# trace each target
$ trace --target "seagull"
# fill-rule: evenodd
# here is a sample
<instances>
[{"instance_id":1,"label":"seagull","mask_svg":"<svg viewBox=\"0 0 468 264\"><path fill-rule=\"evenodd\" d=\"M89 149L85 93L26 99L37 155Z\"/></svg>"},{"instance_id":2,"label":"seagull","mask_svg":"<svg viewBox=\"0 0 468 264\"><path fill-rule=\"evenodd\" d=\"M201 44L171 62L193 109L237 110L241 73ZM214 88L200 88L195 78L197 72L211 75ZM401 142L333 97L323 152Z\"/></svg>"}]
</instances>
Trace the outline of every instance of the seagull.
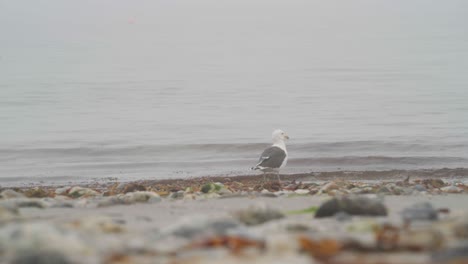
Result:
<instances>
[{"instance_id":1,"label":"seagull","mask_svg":"<svg viewBox=\"0 0 468 264\"><path fill-rule=\"evenodd\" d=\"M287 162L288 154L286 149L285 140L289 140L289 136L283 131L279 129L277 129L272 132L273 145L270 147L264 150L260 157L258 162L255 166L250 169L255 170L260 170L265 173L263 175L263 181L265 182L267 172L268 173L276 173L279 181L281 184L279 173L280 169L284 167Z\"/></svg>"}]
</instances>

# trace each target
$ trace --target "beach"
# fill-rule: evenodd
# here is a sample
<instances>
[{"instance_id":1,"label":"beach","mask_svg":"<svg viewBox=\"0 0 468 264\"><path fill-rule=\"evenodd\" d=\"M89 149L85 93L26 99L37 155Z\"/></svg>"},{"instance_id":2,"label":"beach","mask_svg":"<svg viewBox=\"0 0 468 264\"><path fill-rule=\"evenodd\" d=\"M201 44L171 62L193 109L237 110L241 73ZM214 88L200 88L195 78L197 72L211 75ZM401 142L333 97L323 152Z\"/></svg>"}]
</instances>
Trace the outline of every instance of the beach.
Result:
<instances>
[{"instance_id":1,"label":"beach","mask_svg":"<svg viewBox=\"0 0 468 264\"><path fill-rule=\"evenodd\" d=\"M387 264L468 264L468 73L468 1L392 1L248 0L72 1L52 0L45 1L2 1L0 5L0 229L0 264L260 263ZM280 183L275 175L264 177L252 169L280 171ZM273 145L281 149L264 151Z\"/></svg>"},{"instance_id":2,"label":"beach","mask_svg":"<svg viewBox=\"0 0 468 264\"><path fill-rule=\"evenodd\" d=\"M282 185L272 179L264 184L259 175L146 181L93 183L71 186L35 186L1 189L0 218L1 263L261 263L464 263L468 261L466 240L468 232L468 198L467 169L445 169L440 170L369 172L339 172L323 174L282 175ZM339 206L333 205L334 198Z\"/></svg>"}]
</instances>

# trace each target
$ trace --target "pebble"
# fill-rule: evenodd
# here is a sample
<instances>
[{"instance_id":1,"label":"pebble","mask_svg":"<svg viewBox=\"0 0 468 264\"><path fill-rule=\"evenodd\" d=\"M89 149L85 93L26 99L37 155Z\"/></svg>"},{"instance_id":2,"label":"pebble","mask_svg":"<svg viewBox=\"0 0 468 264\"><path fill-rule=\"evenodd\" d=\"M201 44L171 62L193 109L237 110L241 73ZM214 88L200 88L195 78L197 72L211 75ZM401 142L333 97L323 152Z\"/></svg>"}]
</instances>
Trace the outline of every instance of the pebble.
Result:
<instances>
[{"instance_id":1,"label":"pebble","mask_svg":"<svg viewBox=\"0 0 468 264\"><path fill-rule=\"evenodd\" d=\"M298 189L293 192L300 195L305 195L310 193L310 191L306 189Z\"/></svg>"},{"instance_id":2,"label":"pebble","mask_svg":"<svg viewBox=\"0 0 468 264\"><path fill-rule=\"evenodd\" d=\"M55 190L55 194L58 195L66 195L69 190L72 188L68 186L64 187L58 188Z\"/></svg>"},{"instance_id":3,"label":"pebble","mask_svg":"<svg viewBox=\"0 0 468 264\"><path fill-rule=\"evenodd\" d=\"M166 228L160 235L161 237L176 236L191 239L198 237L207 236L223 235L227 234L229 230L232 230L240 227L240 223L232 218L217 218L201 216L194 216L190 217L187 217L177 221L176 223Z\"/></svg>"},{"instance_id":4,"label":"pebble","mask_svg":"<svg viewBox=\"0 0 468 264\"><path fill-rule=\"evenodd\" d=\"M127 183L129 184L125 184L122 189L123 189L122 192L125 193L140 191L146 191L146 187L140 184L134 183Z\"/></svg>"},{"instance_id":5,"label":"pebble","mask_svg":"<svg viewBox=\"0 0 468 264\"><path fill-rule=\"evenodd\" d=\"M262 205L250 206L249 208L235 212L234 215L239 221L249 226L262 224L269 221L284 218L284 214L277 210L273 209L261 204Z\"/></svg>"},{"instance_id":6,"label":"pebble","mask_svg":"<svg viewBox=\"0 0 468 264\"><path fill-rule=\"evenodd\" d=\"M421 192L424 192L428 190L422 185L418 184L413 186L414 190Z\"/></svg>"},{"instance_id":7,"label":"pebble","mask_svg":"<svg viewBox=\"0 0 468 264\"><path fill-rule=\"evenodd\" d=\"M74 198L85 197L96 196L101 194L98 192L89 188L85 188L77 186L71 188L68 193L69 196Z\"/></svg>"},{"instance_id":8,"label":"pebble","mask_svg":"<svg viewBox=\"0 0 468 264\"><path fill-rule=\"evenodd\" d=\"M427 202L422 202L424 203L418 203L404 209L401 214L404 221L426 220L430 221L437 220L438 218L438 214L437 210L435 210L431 204Z\"/></svg>"},{"instance_id":9,"label":"pebble","mask_svg":"<svg viewBox=\"0 0 468 264\"><path fill-rule=\"evenodd\" d=\"M42 188L38 187L34 187L36 188L32 188L25 191L24 193L27 197L38 198L42 198L47 197L49 196L49 192L48 192Z\"/></svg>"},{"instance_id":10,"label":"pebble","mask_svg":"<svg viewBox=\"0 0 468 264\"><path fill-rule=\"evenodd\" d=\"M171 192L168 197L171 199L180 199L184 198L184 196L185 192L183 191L178 191L176 192Z\"/></svg>"},{"instance_id":11,"label":"pebble","mask_svg":"<svg viewBox=\"0 0 468 264\"><path fill-rule=\"evenodd\" d=\"M320 206L315 215L316 218L327 217L335 216L334 215L339 212L344 212L351 215L383 216L387 216L387 210L383 203L379 199L375 199L359 196L346 196L339 198L334 198L325 202Z\"/></svg>"},{"instance_id":12,"label":"pebble","mask_svg":"<svg viewBox=\"0 0 468 264\"><path fill-rule=\"evenodd\" d=\"M447 186L440 189L444 192L451 193L459 193L463 191L462 189L454 185L449 185L451 186Z\"/></svg>"},{"instance_id":13,"label":"pebble","mask_svg":"<svg viewBox=\"0 0 468 264\"><path fill-rule=\"evenodd\" d=\"M56 224L44 222L34 222L32 223L14 223L4 226L0 230L0 248L2 248L2 252L5 254L17 255L18 253L31 252L43 252L45 251L60 252L64 254L78 256L87 255L93 251L91 246L77 233L57 226Z\"/></svg>"},{"instance_id":14,"label":"pebble","mask_svg":"<svg viewBox=\"0 0 468 264\"><path fill-rule=\"evenodd\" d=\"M122 233L125 229L123 225L117 221L109 217L105 216L90 216L71 222L71 226L77 229L85 231L93 234L98 233Z\"/></svg>"},{"instance_id":15,"label":"pebble","mask_svg":"<svg viewBox=\"0 0 468 264\"><path fill-rule=\"evenodd\" d=\"M45 208L50 207L50 206L52 202L45 202L45 201L38 198L14 198L3 201L2 204L8 207L15 208L28 207Z\"/></svg>"},{"instance_id":16,"label":"pebble","mask_svg":"<svg viewBox=\"0 0 468 264\"><path fill-rule=\"evenodd\" d=\"M18 254L11 260L10 264L71 264L70 260L66 256L60 252L54 251L39 251L32 251L24 252Z\"/></svg>"},{"instance_id":17,"label":"pebble","mask_svg":"<svg viewBox=\"0 0 468 264\"><path fill-rule=\"evenodd\" d=\"M276 192L274 193L264 189L264 191L263 189L260 193L260 196L263 197L275 198L278 196L275 194Z\"/></svg>"},{"instance_id":18,"label":"pebble","mask_svg":"<svg viewBox=\"0 0 468 264\"><path fill-rule=\"evenodd\" d=\"M330 182L321 187L319 191L318 190L318 194L328 193L327 192L329 191L339 189L339 186L333 181L331 182Z\"/></svg>"},{"instance_id":19,"label":"pebble","mask_svg":"<svg viewBox=\"0 0 468 264\"><path fill-rule=\"evenodd\" d=\"M19 198L23 198L27 197L23 194L10 189L5 189L7 190L3 190L0 194L0 198L4 199Z\"/></svg>"},{"instance_id":20,"label":"pebble","mask_svg":"<svg viewBox=\"0 0 468 264\"><path fill-rule=\"evenodd\" d=\"M299 251L300 247L295 235L284 233L274 233L267 235L265 239L265 244L266 250L274 254L281 254L294 253Z\"/></svg>"},{"instance_id":21,"label":"pebble","mask_svg":"<svg viewBox=\"0 0 468 264\"><path fill-rule=\"evenodd\" d=\"M425 179L427 180L423 180L422 183L428 186L430 186L434 188L440 188L444 186L445 184L443 180L439 179Z\"/></svg>"},{"instance_id":22,"label":"pebble","mask_svg":"<svg viewBox=\"0 0 468 264\"><path fill-rule=\"evenodd\" d=\"M206 193L210 193L215 192L221 190L222 187L223 189L223 185L218 183L207 183L201 187L201 192Z\"/></svg>"},{"instance_id":23,"label":"pebble","mask_svg":"<svg viewBox=\"0 0 468 264\"><path fill-rule=\"evenodd\" d=\"M97 201L97 207L102 207L123 204L146 203L154 203L161 202L161 197L157 193L146 191L139 191L135 192L131 192L124 194L120 194L116 196L105 197Z\"/></svg>"}]
</instances>

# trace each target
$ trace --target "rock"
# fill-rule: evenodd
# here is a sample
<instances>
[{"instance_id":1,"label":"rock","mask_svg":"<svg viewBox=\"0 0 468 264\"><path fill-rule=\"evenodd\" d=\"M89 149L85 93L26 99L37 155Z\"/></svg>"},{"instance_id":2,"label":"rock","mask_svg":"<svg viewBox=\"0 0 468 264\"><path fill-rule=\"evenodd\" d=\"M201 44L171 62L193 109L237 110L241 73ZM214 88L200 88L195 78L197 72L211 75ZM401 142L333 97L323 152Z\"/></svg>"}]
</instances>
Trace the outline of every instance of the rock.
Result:
<instances>
[{"instance_id":1,"label":"rock","mask_svg":"<svg viewBox=\"0 0 468 264\"><path fill-rule=\"evenodd\" d=\"M357 187L350 190L351 193L354 194L366 194L375 193L375 189L370 186L360 186L362 187Z\"/></svg>"},{"instance_id":2,"label":"rock","mask_svg":"<svg viewBox=\"0 0 468 264\"><path fill-rule=\"evenodd\" d=\"M115 196L104 197L100 199L96 202L97 207L103 207L117 205L125 204L144 203L156 203L162 200L160 196L156 193L147 191L139 191L135 192L132 192L124 194L120 194Z\"/></svg>"},{"instance_id":3,"label":"rock","mask_svg":"<svg viewBox=\"0 0 468 264\"><path fill-rule=\"evenodd\" d=\"M209 194L205 194L203 197L206 199L214 199L222 197L218 194L216 193L207 193Z\"/></svg>"},{"instance_id":4,"label":"rock","mask_svg":"<svg viewBox=\"0 0 468 264\"><path fill-rule=\"evenodd\" d=\"M140 191L146 191L146 187L140 184L134 183L128 183L130 184L126 184L123 188L123 191L121 192L126 193Z\"/></svg>"},{"instance_id":5,"label":"rock","mask_svg":"<svg viewBox=\"0 0 468 264\"><path fill-rule=\"evenodd\" d=\"M32 188L25 191L24 193L27 197L36 198L40 198L47 197L49 196L49 192L39 187L34 187L36 188Z\"/></svg>"},{"instance_id":6,"label":"rock","mask_svg":"<svg viewBox=\"0 0 468 264\"><path fill-rule=\"evenodd\" d=\"M89 253L93 251L93 247L87 243L79 233L59 227L55 223L37 222L35 223L14 223L4 226L0 230L0 248L2 249L2 253L12 255L24 254L26 252L60 252L66 255L82 256L89 255ZM83 264L87 261L83 259Z\"/></svg>"},{"instance_id":7,"label":"rock","mask_svg":"<svg viewBox=\"0 0 468 264\"><path fill-rule=\"evenodd\" d=\"M89 216L72 222L70 226L76 228L82 231L86 231L93 234L100 233L120 233L124 231L123 225L117 221L116 221L109 217L103 216Z\"/></svg>"},{"instance_id":8,"label":"rock","mask_svg":"<svg viewBox=\"0 0 468 264\"><path fill-rule=\"evenodd\" d=\"M58 195L66 195L67 193L67 192L72 188L68 186L66 187L57 188L55 191L55 194Z\"/></svg>"},{"instance_id":9,"label":"rock","mask_svg":"<svg viewBox=\"0 0 468 264\"><path fill-rule=\"evenodd\" d=\"M334 215L339 212L344 212L351 215L381 216L387 216L387 210L383 203L378 200L360 196L347 196L340 198L334 198L325 202L320 206L315 215L316 218L327 217L335 216Z\"/></svg>"},{"instance_id":10,"label":"rock","mask_svg":"<svg viewBox=\"0 0 468 264\"><path fill-rule=\"evenodd\" d=\"M300 195L306 195L310 193L310 191L306 189L298 189L293 192Z\"/></svg>"},{"instance_id":11,"label":"rock","mask_svg":"<svg viewBox=\"0 0 468 264\"><path fill-rule=\"evenodd\" d=\"M280 190L282 191L277 191L273 193L275 196L276 197L287 195L295 194L294 193L293 191L285 190Z\"/></svg>"},{"instance_id":12,"label":"rock","mask_svg":"<svg viewBox=\"0 0 468 264\"><path fill-rule=\"evenodd\" d=\"M437 210L434 209L431 204L427 202L425 202L416 204L404 209L401 214L404 221L426 220L430 221L437 220L438 218L438 214Z\"/></svg>"},{"instance_id":13,"label":"rock","mask_svg":"<svg viewBox=\"0 0 468 264\"><path fill-rule=\"evenodd\" d=\"M228 189L227 189L223 187L223 188L220 189L217 193L223 196L228 196L233 194L233 192Z\"/></svg>"},{"instance_id":14,"label":"rock","mask_svg":"<svg viewBox=\"0 0 468 264\"><path fill-rule=\"evenodd\" d=\"M162 201L159 195L153 192L142 191L138 191L136 192L127 193L124 195L119 197L120 199L124 201L125 204L142 203L146 202L150 203L154 203Z\"/></svg>"},{"instance_id":15,"label":"rock","mask_svg":"<svg viewBox=\"0 0 468 264\"><path fill-rule=\"evenodd\" d=\"M168 198L173 199L180 199L184 198L184 193L186 192L182 191L178 191L176 192L171 192Z\"/></svg>"},{"instance_id":16,"label":"rock","mask_svg":"<svg viewBox=\"0 0 468 264\"><path fill-rule=\"evenodd\" d=\"M459 193L463 191L462 189L454 185L449 185L451 186L447 186L440 189L444 192L451 193Z\"/></svg>"},{"instance_id":17,"label":"rock","mask_svg":"<svg viewBox=\"0 0 468 264\"><path fill-rule=\"evenodd\" d=\"M197 195L193 193L184 193L183 198L185 200L197 200Z\"/></svg>"},{"instance_id":18,"label":"rock","mask_svg":"<svg viewBox=\"0 0 468 264\"><path fill-rule=\"evenodd\" d=\"M96 206L99 207L104 207L118 205L124 204L124 201L118 196L107 196L103 198L96 201ZM84 207L87 205L78 204L80 205L78 206ZM123 196L122 194L121 196Z\"/></svg>"},{"instance_id":19,"label":"rock","mask_svg":"<svg viewBox=\"0 0 468 264\"><path fill-rule=\"evenodd\" d=\"M392 193L390 189L385 186L380 187L377 191L377 193L382 194L390 194Z\"/></svg>"},{"instance_id":20,"label":"rock","mask_svg":"<svg viewBox=\"0 0 468 264\"><path fill-rule=\"evenodd\" d=\"M209 193L219 191L224 186L214 183L206 183L208 184L204 184L201 188L201 192L205 193Z\"/></svg>"},{"instance_id":21,"label":"rock","mask_svg":"<svg viewBox=\"0 0 468 264\"><path fill-rule=\"evenodd\" d=\"M279 211L270 208L262 205L258 206L252 206L245 210L238 211L233 214L238 220L247 225L257 225L262 224L269 221L283 218L284 214Z\"/></svg>"},{"instance_id":22,"label":"rock","mask_svg":"<svg viewBox=\"0 0 468 264\"><path fill-rule=\"evenodd\" d=\"M2 202L3 205L8 207L11 208L32 207L41 208L46 208L51 206L56 201L47 202L41 199L37 198L16 198L12 199L9 199Z\"/></svg>"},{"instance_id":23,"label":"rock","mask_svg":"<svg viewBox=\"0 0 468 264\"><path fill-rule=\"evenodd\" d=\"M319 189L318 194L328 193L328 192L332 190L336 190L340 188L339 187L338 184L333 181L331 182L330 182L326 184Z\"/></svg>"},{"instance_id":24,"label":"rock","mask_svg":"<svg viewBox=\"0 0 468 264\"><path fill-rule=\"evenodd\" d=\"M11 264L70 264L73 263L69 261L65 255L59 252L55 251L31 251L29 252L23 252L17 255L12 259Z\"/></svg>"},{"instance_id":25,"label":"rock","mask_svg":"<svg viewBox=\"0 0 468 264\"><path fill-rule=\"evenodd\" d=\"M260 193L261 198L262 197L266 197L275 198L278 196L275 193L271 192L266 189L263 189Z\"/></svg>"},{"instance_id":26,"label":"rock","mask_svg":"<svg viewBox=\"0 0 468 264\"><path fill-rule=\"evenodd\" d=\"M390 183L384 186L391 190L391 193L395 195L408 195L412 193L413 191L413 189L407 187L399 186L399 185L392 183Z\"/></svg>"},{"instance_id":27,"label":"rock","mask_svg":"<svg viewBox=\"0 0 468 264\"><path fill-rule=\"evenodd\" d=\"M53 198L43 198L43 200L47 201L64 202L73 202L75 201L71 198L67 196L61 195L55 195L55 197Z\"/></svg>"},{"instance_id":28,"label":"rock","mask_svg":"<svg viewBox=\"0 0 468 264\"><path fill-rule=\"evenodd\" d=\"M5 189L7 190L3 190L0 194L0 198L4 199L19 198L24 198L25 196L24 194L17 192L11 189Z\"/></svg>"},{"instance_id":29,"label":"rock","mask_svg":"<svg viewBox=\"0 0 468 264\"><path fill-rule=\"evenodd\" d=\"M422 181L422 183L429 187L429 186L435 188L440 188L446 185L445 184L442 179L426 179Z\"/></svg>"},{"instance_id":30,"label":"rock","mask_svg":"<svg viewBox=\"0 0 468 264\"><path fill-rule=\"evenodd\" d=\"M269 192L263 192L265 193L260 193L260 196L263 197L273 198L277 198L277 195L275 193Z\"/></svg>"},{"instance_id":31,"label":"rock","mask_svg":"<svg viewBox=\"0 0 468 264\"><path fill-rule=\"evenodd\" d=\"M413 188L415 190L421 192L427 191L427 190L423 185L417 184L418 185L414 185Z\"/></svg>"},{"instance_id":32,"label":"rock","mask_svg":"<svg viewBox=\"0 0 468 264\"><path fill-rule=\"evenodd\" d=\"M181 237L189 239L193 239L199 237L205 236L209 236L226 235L229 231L240 227L240 223L232 218L217 218L201 216L192 216L183 218L174 224L166 228L161 234L162 237L173 236Z\"/></svg>"},{"instance_id":33,"label":"rock","mask_svg":"<svg viewBox=\"0 0 468 264\"><path fill-rule=\"evenodd\" d=\"M45 208L49 207L50 204L40 199L36 198L25 198L21 199L15 199L15 205L18 207L28 207Z\"/></svg>"},{"instance_id":34,"label":"rock","mask_svg":"<svg viewBox=\"0 0 468 264\"><path fill-rule=\"evenodd\" d=\"M85 197L90 197L100 195L98 192L89 188L85 188L77 186L72 188L71 188L68 193L69 196L74 198Z\"/></svg>"},{"instance_id":35,"label":"rock","mask_svg":"<svg viewBox=\"0 0 468 264\"><path fill-rule=\"evenodd\" d=\"M438 250L444 245L444 235L438 230L430 228L414 229L401 228L387 223L376 227L374 229L377 248L384 250L406 250L419 251Z\"/></svg>"}]
</instances>

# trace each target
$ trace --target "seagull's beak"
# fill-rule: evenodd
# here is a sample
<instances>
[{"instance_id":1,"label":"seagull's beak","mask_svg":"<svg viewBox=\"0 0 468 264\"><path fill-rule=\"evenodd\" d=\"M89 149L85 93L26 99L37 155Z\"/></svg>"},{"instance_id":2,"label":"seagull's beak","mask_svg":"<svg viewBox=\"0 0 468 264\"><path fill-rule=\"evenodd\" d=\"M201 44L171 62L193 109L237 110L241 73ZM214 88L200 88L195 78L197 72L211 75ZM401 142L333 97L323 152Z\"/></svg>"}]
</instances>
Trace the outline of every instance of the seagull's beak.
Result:
<instances>
[{"instance_id":1,"label":"seagull's beak","mask_svg":"<svg viewBox=\"0 0 468 264\"><path fill-rule=\"evenodd\" d=\"M289 140L289 136L288 135L284 135L284 138Z\"/></svg>"}]
</instances>

